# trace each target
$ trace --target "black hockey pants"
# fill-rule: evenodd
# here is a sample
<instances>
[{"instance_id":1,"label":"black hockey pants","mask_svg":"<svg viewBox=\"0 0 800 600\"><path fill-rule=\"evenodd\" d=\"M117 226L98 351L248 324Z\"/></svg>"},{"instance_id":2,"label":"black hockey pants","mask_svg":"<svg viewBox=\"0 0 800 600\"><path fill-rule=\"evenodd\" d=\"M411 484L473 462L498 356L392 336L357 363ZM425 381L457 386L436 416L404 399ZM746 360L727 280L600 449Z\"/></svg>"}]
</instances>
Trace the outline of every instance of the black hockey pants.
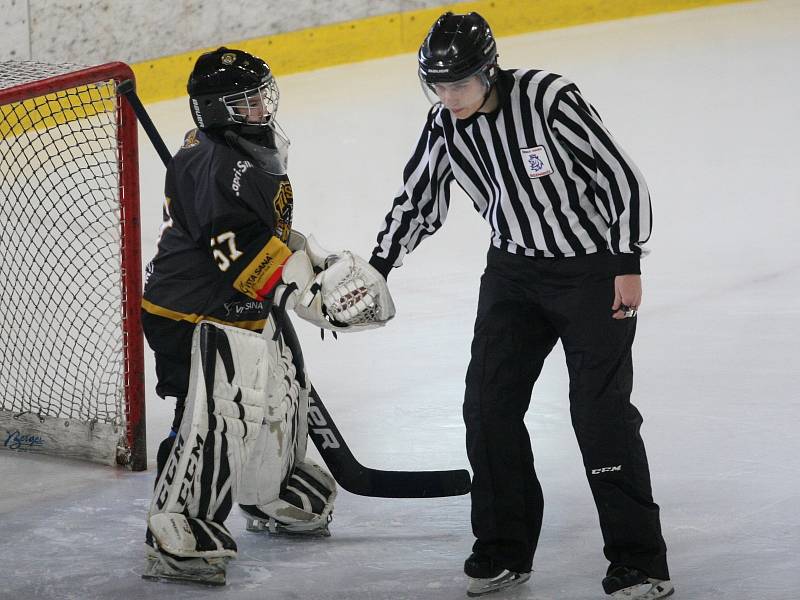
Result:
<instances>
[{"instance_id":1,"label":"black hockey pants","mask_svg":"<svg viewBox=\"0 0 800 600\"><path fill-rule=\"evenodd\" d=\"M472 525L476 540L473 551L487 555L509 570L530 571L542 524L543 496L535 471L529 436L523 419L543 363L559 338L564 346L570 381L569 399L572 422L599 515L606 556L612 567L622 565L636 567L657 578L668 578L665 544L661 532L658 506L653 502L648 465L644 446L639 431L643 419L630 401L632 386L631 348L637 319L612 320L614 272L611 255L604 253L581 257L554 259L517 256L491 247L482 279L463 410L467 434L467 452L474 474L472 493Z\"/></svg>"}]
</instances>

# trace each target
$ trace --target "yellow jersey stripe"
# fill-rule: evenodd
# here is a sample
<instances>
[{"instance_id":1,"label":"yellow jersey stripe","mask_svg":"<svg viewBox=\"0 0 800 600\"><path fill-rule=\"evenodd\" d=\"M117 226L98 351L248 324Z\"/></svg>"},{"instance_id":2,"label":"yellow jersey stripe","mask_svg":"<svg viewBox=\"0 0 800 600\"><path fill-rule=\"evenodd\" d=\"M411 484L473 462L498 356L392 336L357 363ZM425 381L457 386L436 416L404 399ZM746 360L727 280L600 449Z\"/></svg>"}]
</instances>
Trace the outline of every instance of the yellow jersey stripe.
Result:
<instances>
[{"instance_id":1,"label":"yellow jersey stripe","mask_svg":"<svg viewBox=\"0 0 800 600\"><path fill-rule=\"evenodd\" d=\"M260 299L259 293L275 273L292 254L288 247L279 239L273 236L267 244L240 274L233 284L236 289L253 298Z\"/></svg>"},{"instance_id":2,"label":"yellow jersey stripe","mask_svg":"<svg viewBox=\"0 0 800 600\"><path fill-rule=\"evenodd\" d=\"M184 313L156 305L143 298L142 303L142 309L150 314L176 321L185 321L196 324L201 321L208 321L225 325L229 325L244 329L255 331L260 331L266 326L266 319L246 321L227 321L204 315L192 313Z\"/></svg>"}]
</instances>

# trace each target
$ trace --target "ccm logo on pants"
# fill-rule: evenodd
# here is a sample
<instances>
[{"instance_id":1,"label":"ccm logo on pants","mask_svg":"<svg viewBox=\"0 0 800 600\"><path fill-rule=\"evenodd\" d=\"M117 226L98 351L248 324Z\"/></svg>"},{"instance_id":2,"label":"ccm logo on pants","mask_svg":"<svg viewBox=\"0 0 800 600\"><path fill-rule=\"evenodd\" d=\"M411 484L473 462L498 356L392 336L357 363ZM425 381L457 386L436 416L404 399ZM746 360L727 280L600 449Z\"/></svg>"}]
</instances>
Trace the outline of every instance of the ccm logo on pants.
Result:
<instances>
[{"instance_id":1,"label":"ccm logo on pants","mask_svg":"<svg viewBox=\"0 0 800 600\"><path fill-rule=\"evenodd\" d=\"M592 469L591 474L594 475L602 473L620 471L622 470L622 465L618 465L616 466L608 467L604 467L596 469Z\"/></svg>"}]
</instances>

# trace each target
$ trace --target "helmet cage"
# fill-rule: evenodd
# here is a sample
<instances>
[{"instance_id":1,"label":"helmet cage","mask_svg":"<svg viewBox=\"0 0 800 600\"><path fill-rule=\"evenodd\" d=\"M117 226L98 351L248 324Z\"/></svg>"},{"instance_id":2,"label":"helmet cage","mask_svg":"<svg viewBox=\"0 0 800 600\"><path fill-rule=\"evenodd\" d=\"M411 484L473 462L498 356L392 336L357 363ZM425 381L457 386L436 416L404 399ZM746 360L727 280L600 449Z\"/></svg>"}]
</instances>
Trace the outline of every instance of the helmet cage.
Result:
<instances>
[{"instance_id":1,"label":"helmet cage","mask_svg":"<svg viewBox=\"0 0 800 600\"><path fill-rule=\"evenodd\" d=\"M270 75L268 79L258 86L246 90L220 95L221 92L190 95L190 106L195 123L202 129L224 127L234 125L241 125L268 126L274 120L277 112L279 100L279 91L275 79Z\"/></svg>"},{"instance_id":2,"label":"helmet cage","mask_svg":"<svg viewBox=\"0 0 800 600\"><path fill-rule=\"evenodd\" d=\"M280 95L276 80L271 75L268 80L256 88L233 93L225 95L220 98L228 113L231 122L245 124L267 126L274 119L278 109Z\"/></svg>"}]
</instances>

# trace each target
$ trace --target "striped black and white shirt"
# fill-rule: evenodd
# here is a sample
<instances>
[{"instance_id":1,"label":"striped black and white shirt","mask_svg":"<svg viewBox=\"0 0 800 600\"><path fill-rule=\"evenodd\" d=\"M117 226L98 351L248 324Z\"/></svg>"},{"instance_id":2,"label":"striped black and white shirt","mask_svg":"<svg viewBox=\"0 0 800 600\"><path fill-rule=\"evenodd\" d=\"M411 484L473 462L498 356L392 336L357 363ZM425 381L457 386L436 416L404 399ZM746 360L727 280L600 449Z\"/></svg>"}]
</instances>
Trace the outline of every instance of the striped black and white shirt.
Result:
<instances>
[{"instance_id":1,"label":"striped black and white shirt","mask_svg":"<svg viewBox=\"0 0 800 600\"><path fill-rule=\"evenodd\" d=\"M651 211L649 193L642 174L609 133L596 110L582 97L577 85L559 75L539 70L503 70L498 76L499 109L457 121L441 103L433 107L415 150L404 171L403 184L384 223L371 261L384 272L401 265L404 257L443 225L449 209L451 183L454 179L472 200L475 208L492 228L491 244L510 253L539 257L572 257L608 250L619 257L619 273L639 273L639 260L651 229Z\"/></svg>"}]
</instances>

